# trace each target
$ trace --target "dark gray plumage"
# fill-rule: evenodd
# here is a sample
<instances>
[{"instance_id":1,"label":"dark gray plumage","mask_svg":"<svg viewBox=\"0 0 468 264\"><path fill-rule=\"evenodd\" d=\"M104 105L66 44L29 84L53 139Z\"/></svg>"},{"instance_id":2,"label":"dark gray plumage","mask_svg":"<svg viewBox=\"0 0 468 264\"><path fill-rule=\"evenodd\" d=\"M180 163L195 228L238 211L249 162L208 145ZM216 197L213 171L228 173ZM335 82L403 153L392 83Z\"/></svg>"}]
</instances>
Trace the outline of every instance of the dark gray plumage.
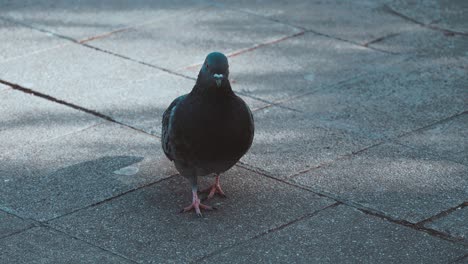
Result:
<instances>
[{"instance_id":1,"label":"dark gray plumage","mask_svg":"<svg viewBox=\"0 0 468 264\"><path fill-rule=\"evenodd\" d=\"M200 71L195 85L190 93L179 97L174 100L163 114L162 129L162 147L167 157L173 161L180 174L189 179L192 185L193 201L191 205L183 209L183 211L195 210L197 214L201 216L200 208L210 210L214 208L200 203L197 193L198 189L197 182L197 177L216 173L216 182L210 189L209 199L216 193L225 196L219 184L219 175L232 167L248 150L252 143L254 135L254 125L252 113L244 101L233 93L228 79L229 71L228 61L225 55L216 51L208 55Z\"/></svg>"}]
</instances>

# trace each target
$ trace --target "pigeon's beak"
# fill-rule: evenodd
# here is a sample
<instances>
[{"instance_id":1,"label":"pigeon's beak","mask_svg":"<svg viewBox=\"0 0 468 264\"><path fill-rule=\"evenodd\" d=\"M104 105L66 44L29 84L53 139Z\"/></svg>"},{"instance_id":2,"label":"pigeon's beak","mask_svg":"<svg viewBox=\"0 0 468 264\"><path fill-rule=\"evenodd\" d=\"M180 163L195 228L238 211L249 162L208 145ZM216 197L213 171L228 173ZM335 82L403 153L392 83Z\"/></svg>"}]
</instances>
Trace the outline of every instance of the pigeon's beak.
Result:
<instances>
[{"instance_id":1,"label":"pigeon's beak","mask_svg":"<svg viewBox=\"0 0 468 264\"><path fill-rule=\"evenodd\" d=\"M223 76L223 74L214 74L213 76L217 85L218 89L220 87L222 82Z\"/></svg>"}]
</instances>

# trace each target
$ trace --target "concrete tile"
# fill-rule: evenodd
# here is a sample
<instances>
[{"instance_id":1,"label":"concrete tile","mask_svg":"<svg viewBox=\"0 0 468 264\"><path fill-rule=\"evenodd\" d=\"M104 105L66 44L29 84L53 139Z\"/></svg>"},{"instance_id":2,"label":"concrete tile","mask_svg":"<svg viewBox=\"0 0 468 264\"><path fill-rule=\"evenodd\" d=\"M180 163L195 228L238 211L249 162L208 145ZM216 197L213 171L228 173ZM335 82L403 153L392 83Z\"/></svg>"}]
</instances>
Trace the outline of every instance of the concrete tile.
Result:
<instances>
[{"instance_id":1,"label":"concrete tile","mask_svg":"<svg viewBox=\"0 0 468 264\"><path fill-rule=\"evenodd\" d=\"M393 9L404 15L422 23L441 28L448 29L460 32L468 33L468 22L466 18L466 14L468 11L468 3L463 0L452 0L448 1L444 0L417 0L413 1L399 0L389 1L388 5Z\"/></svg>"},{"instance_id":2,"label":"concrete tile","mask_svg":"<svg viewBox=\"0 0 468 264\"><path fill-rule=\"evenodd\" d=\"M408 22L400 18L387 13L382 7L386 0L380 1L341 1L337 0L323 1L290 1L286 4L282 1L270 1L266 2L263 0L249 1L245 0L241 1L225 1L217 0L226 6L236 8L262 16L318 32L335 37L352 41L363 44L383 36L399 32L400 28L407 26Z\"/></svg>"},{"instance_id":3,"label":"concrete tile","mask_svg":"<svg viewBox=\"0 0 468 264\"><path fill-rule=\"evenodd\" d=\"M396 53L415 54L426 58L449 57L456 57L468 59L468 40L466 36L456 35L453 36L442 33L444 32L429 29L418 25L412 25L406 27L397 35L386 38L370 45L372 47Z\"/></svg>"},{"instance_id":4,"label":"concrete tile","mask_svg":"<svg viewBox=\"0 0 468 264\"><path fill-rule=\"evenodd\" d=\"M69 42L51 36L5 20L0 19L0 34L2 37L2 47L0 50L0 62L11 60L27 56L31 54L42 52L63 45L69 44ZM1 10L0 15L1 17Z\"/></svg>"},{"instance_id":5,"label":"concrete tile","mask_svg":"<svg viewBox=\"0 0 468 264\"><path fill-rule=\"evenodd\" d=\"M60 99L110 116L116 120L156 135L160 134L162 115L164 111L176 97L190 92L194 85L195 81L166 73L156 69L77 45L72 45L50 51L7 63L0 64L0 78L4 79ZM249 103L254 108L264 106L263 102L250 99ZM37 71L38 67L44 71Z\"/></svg>"},{"instance_id":6,"label":"concrete tile","mask_svg":"<svg viewBox=\"0 0 468 264\"><path fill-rule=\"evenodd\" d=\"M2 208L6 208L17 215L42 221L63 215L139 187L162 179L176 173L172 165L162 152L158 139L125 127L109 123L92 127L81 132L62 137L45 143L32 146L25 146L20 150L7 154L3 159L0 174L0 198Z\"/></svg>"},{"instance_id":7,"label":"concrete tile","mask_svg":"<svg viewBox=\"0 0 468 264\"><path fill-rule=\"evenodd\" d=\"M0 92L3 92L7 90L12 89L10 87L2 84L0 84Z\"/></svg>"},{"instance_id":8,"label":"concrete tile","mask_svg":"<svg viewBox=\"0 0 468 264\"><path fill-rule=\"evenodd\" d=\"M275 40L301 31L292 27L266 20L250 14L214 7L196 9L174 18L160 19L156 22L152 23L90 42L88 44L107 50L130 57L134 59L173 70L183 68L198 63L203 63L207 54L216 50L227 54L239 50L249 48L261 43Z\"/></svg>"},{"instance_id":9,"label":"concrete tile","mask_svg":"<svg viewBox=\"0 0 468 264\"><path fill-rule=\"evenodd\" d=\"M467 154L468 146L468 114L462 114L462 115L439 124L433 126L419 132L410 134L404 137L397 139L400 143L423 150L424 151L431 152L461 163L468 166L468 158Z\"/></svg>"},{"instance_id":10,"label":"concrete tile","mask_svg":"<svg viewBox=\"0 0 468 264\"><path fill-rule=\"evenodd\" d=\"M0 239L1 239L7 236L12 235L16 233L26 229L32 226L34 224L30 221L24 220L11 214L1 211L0 212Z\"/></svg>"},{"instance_id":11,"label":"concrete tile","mask_svg":"<svg viewBox=\"0 0 468 264\"><path fill-rule=\"evenodd\" d=\"M338 161L328 166L312 170L292 179L293 181L323 192L329 193L339 198L349 200L384 213L396 219L401 219L416 223L464 202L468 194L468 167L429 154L396 144L386 143L355 155L349 159Z\"/></svg>"},{"instance_id":12,"label":"concrete tile","mask_svg":"<svg viewBox=\"0 0 468 264\"><path fill-rule=\"evenodd\" d=\"M103 120L94 116L48 100L41 98L15 90L10 89L0 93L0 160L5 155L11 151L41 142L45 142L53 139L79 131L86 128L103 122ZM2 170L0 165L0 171Z\"/></svg>"},{"instance_id":13,"label":"concrete tile","mask_svg":"<svg viewBox=\"0 0 468 264\"><path fill-rule=\"evenodd\" d=\"M0 262L5 263L132 263L131 261L78 240L70 238L63 234L56 231L46 229L47 228L34 228L13 236L0 240L0 246L2 249L2 254L0 254Z\"/></svg>"},{"instance_id":14,"label":"concrete tile","mask_svg":"<svg viewBox=\"0 0 468 264\"><path fill-rule=\"evenodd\" d=\"M305 114L277 107L270 107L254 113L255 129L255 135L253 144L250 151L240 160L249 165L265 170L276 177L283 178L299 172L306 169L317 166L323 163L330 162L343 155L349 154L371 145L376 141L368 138L357 135L351 131L347 132L337 127L324 127L318 122L311 122Z\"/></svg>"},{"instance_id":15,"label":"concrete tile","mask_svg":"<svg viewBox=\"0 0 468 264\"><path fill-rule=\"evenodd\" d=\"M456 61L446 60L420 59L422 60L407 60L400 63L385 65L379 69L357 78L334 87L321 89L309 95L287 102L281 105L302 111L310 119L327 127L334 127L374 139L392 138L457 114L467 109L466 99L468 95L466 73L464 69L460 68Z\"/></svg>"},{"instance_id":16,"label":"concrete tile","mask_svg":"<svg viewBox=\"0 0 468 264\"><path fill-rule=\"evenodd\" d=\"M458 260L453 263L460 264L464 264L468 263L468 254L467 254L463 257L462 257Z\"/></svg>"},{"instance_id":17,"label":"concrete tile","mask_svg":"<svg viewBox=\"0 0 468 264\"><path fill-rule=\"evenodd\" d=\"M455 260L467 252L464 247L403 226L393 224L375 217L366 215L352 208L340 205L336 208L330 208L320 212L314 216L300 221L277 231L252 240L244 244L227 250L204 260L205 263L445 263Z\"/></svg>"},{"instance_id":18,"label":"concrete tile","mask_svg":"<svg viewBox=\"0 0 468 264\"><path fill-rule=\"evenodd\" d=\"M157 21L162 18L177 17L187 12L187 10L196 9L205 5L200 1L154 1L138 0L129 2L121 0L117 1L98 1L86 0L77 2L73 1L42 0L38 1L29 0L27 1L8 1L2 4L2 11L0 11L0 15L38 28L46 30L78 40L83 40L132 26L147 23L151 21Z\"/></svg>"},{"instance_id":19,"label":"concrete tile","mask_svg":"<svg viewBox=\"0 0 468 264\"><path fill-rule=\"evenodd\" d=\"M384 64L390 64L404 59L398 56L392 56L371 50L363 47L340 41L335 40L310 33L306 34L229 58L230 64L230 75L233 81L233 89L260 98L271 101L283 100L289 97L308 92L312 92L322 87L334 85L343 81L355 78ZM197 76L199 68L186 71L186 75Z\"/></svg>"},{"instance_id":20,"label":"concrete tile","mask_svg":"<svg viewBox=\"0 0 468 264\"><path fill-rule=\"evenodd\" d=\"M453 212L446 216L429 223L424 226L438 230L442 232L447 233L455 237L459 237L468 242L468 207L464 207Z\"/></svg>"},{"instance_id":21,"label":"concrete tile","mask_svg":"<svg viewBox=\"0 0 468 264\"><path fill-rule=\"evenodd\" d=\"M327 199L319 197L309 192L287 185L238 167L235 167L221 177L221 183L228 199L216 198L206 203L218 207L218 211L204 212L204 218L197 218L194 213L176 213L183 207L188 205L191 199L190 185L185 178L178 176L107 202L49 222L53 226L75 236L143 263L172 262L187 262L224 247L233 245L306 214L324 208L334 202ZM212 177L205 177L202 186L213 183Z\"/></svg>"}]
</instances>

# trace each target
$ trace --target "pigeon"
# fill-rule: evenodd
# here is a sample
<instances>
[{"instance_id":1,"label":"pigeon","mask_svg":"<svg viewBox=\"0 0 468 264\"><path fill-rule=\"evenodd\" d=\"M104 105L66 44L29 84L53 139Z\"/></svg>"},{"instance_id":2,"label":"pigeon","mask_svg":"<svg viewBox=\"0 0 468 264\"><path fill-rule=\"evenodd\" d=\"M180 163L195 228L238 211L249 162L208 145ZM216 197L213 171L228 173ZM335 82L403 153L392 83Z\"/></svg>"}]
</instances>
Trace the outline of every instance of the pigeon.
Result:
<instances>
[{"instance_id":1,"label":"pigeon","mask_svg":"<svg viewBox=\"0 0 468 264\"><path fill-rule=\"evenodd\" d=\"M213 52L208 54L202 66L195 84L191 92L175 99L163 113L162 126L162 137L161 141L163 150L168 159L174 162L175 166L179 173L190 181L192 189L192 203L180 211L185 213L194 209L198 216L202 216L200 209L211 210L216 208L201 203L198 194L198 176L215 175L215 182L211 187L200 192L209 192L207 199L211 199L216 194L226 197L220 185L220 174L228 170L235 165L244 154L250 149L254 136L254 122L252 113L246 103L232 91L229 79L229 68L227 56L219 52Z\"/></svg>"}]
</instances>

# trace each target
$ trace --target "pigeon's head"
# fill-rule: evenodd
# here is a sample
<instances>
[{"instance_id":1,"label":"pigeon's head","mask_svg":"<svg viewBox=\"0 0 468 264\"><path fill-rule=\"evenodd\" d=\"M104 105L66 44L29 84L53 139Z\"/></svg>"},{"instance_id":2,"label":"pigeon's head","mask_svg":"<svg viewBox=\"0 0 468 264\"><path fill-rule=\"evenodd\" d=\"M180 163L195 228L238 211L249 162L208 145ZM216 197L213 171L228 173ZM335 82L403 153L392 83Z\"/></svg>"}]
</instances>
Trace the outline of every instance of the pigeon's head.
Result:
<instances>
[{"instance_id":1,"label":"pigeon's head","mask_svg":"<svg viewBox=\"0 0 468 264\"><path fill-rule=\"evenodd\" d=\"M216 84L217 87L219 88L225 80L227 80L229 73L229 68L228 61L227 57L223 54L219 52L213 52L208 54L206 58L200 71L199 77L202 77L205 82Z\"/></svg>"}]
</instances>

